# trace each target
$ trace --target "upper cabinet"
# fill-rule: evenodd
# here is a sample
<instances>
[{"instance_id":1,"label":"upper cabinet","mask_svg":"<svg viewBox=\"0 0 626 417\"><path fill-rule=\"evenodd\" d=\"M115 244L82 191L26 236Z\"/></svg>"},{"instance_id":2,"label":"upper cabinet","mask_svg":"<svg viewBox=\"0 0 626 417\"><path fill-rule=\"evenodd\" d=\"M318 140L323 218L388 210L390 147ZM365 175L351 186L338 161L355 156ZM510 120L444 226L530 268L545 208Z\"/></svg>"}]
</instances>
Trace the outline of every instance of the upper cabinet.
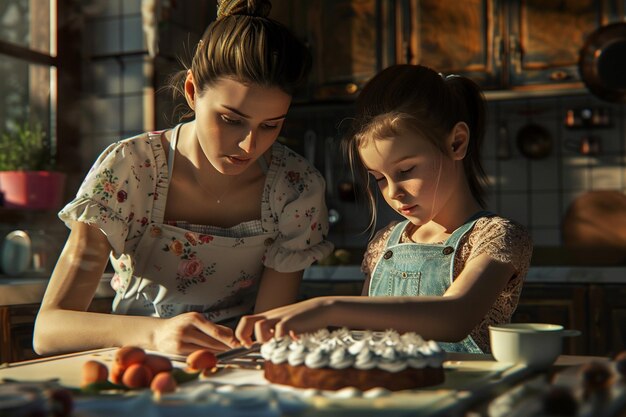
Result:
<instances>
[{"instance_id":1,"label":"upper cabinet","mask_svg":"<svg viewBox=\"0 0 626 417\"><path fill-rule=\"evenodd\" d=\"M610 20L610 9L607 1L582 0L568 1L525 0L520 2L506 2L507 6L506 16L507 36L504 48L507 54L505 81L505 87L517 87L539 85L551 85L568 84L580 81L578 66L579 53L587 36L600 26Z\"/></svg>"},{"instance_id":2,"label":"upper cabinet","mask_svg":"<svg viewBox=\"0 0 626 417\"><path fill-rule=\"evenodd\" d=\"M362 86L380 70L394 62L395 39L394 32L394 2L375 0L273 0L272 16L289 26L297 36L308 44L313 54L313 67L308 88L296 94L295 100L338 100L354 98Z\"/></svg>"},{"instance_id":3,"label":"upper cabinet","mask_svg":"<svg viewBox=\"0 0 626 417\"><path fill-rule=\"evenodd\" d=\"M469 76L487 90L514 90L571 88L581 86L578 70L578 56L587 36L600 26L624 19L626 4L623 0L557 0L469 0L461 2L443 2L438 0L274 0L275 16L293 29L299 37L310 45L314 56L314 68L309 87L296 98L307 100L353 98L364 83L380 70L394 63L410 63L427 65L446 74L454 73Z\"/></svg>"},{"instance_id":4,"label":"upper cabinet","mask_svg":"<svg viewBox=\"0 0 626 417\"><path fill-rule=\"evenodd\" d=\"M500 4L493 1L470 0L459 2L443 2L435 0L398 0L397 5L400 9L398 15L401 20L400 29L397 33L400 50L397 63L423 64L446 74L467 75L486 88L497 88L502 82L502 66L505 52L502 47L504 34L502 24L498 18L502 13Z\"/></svg>"}]
</instances>

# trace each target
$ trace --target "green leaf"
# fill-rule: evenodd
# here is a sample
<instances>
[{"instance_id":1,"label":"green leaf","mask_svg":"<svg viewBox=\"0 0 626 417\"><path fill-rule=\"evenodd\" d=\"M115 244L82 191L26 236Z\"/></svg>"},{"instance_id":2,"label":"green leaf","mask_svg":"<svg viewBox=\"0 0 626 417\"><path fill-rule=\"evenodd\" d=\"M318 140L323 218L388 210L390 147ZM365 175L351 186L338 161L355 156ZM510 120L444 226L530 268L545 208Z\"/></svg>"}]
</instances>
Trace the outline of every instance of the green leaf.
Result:
<instances>
[{"instance_id":1,"label":"green leaf","mask_svg":"<svg viewBox=\"0 0 626 417\"><path fill-rule=\"evenodd\" d=\"M100 381L92 383L81 388L81 392L87 394L97 394L103 391L119 390L126 391L130 390L130 388L123 385L119 385L107 380L105 381Z\"/></svg>"},{"instance_id":2,"label":"green leaf","mask_svg":"<svg viewBox=\"0 0 626 417\"><path fill-rule=\"evenodd\" d=\"M181 384L192 381L198 379L199 375L200 375L200 371L194 372L188 372L180 368L174 368L172 371L172 375L175 380L177 384Z\"/></svg>"},{"instance_id":3,"label":"green leaf","mask_svg":"<svg viewBox=\"0 0 626 417\"><path fill-rule=\"evenodd\" d=\"M22 122L15 125L12 129L8 129L0 134L0 171L27 170L49 170L53 168L53 161L49 142L46 138L46 134L39 123L31 125L27 122Z\"/></svg>"}]
</instances>

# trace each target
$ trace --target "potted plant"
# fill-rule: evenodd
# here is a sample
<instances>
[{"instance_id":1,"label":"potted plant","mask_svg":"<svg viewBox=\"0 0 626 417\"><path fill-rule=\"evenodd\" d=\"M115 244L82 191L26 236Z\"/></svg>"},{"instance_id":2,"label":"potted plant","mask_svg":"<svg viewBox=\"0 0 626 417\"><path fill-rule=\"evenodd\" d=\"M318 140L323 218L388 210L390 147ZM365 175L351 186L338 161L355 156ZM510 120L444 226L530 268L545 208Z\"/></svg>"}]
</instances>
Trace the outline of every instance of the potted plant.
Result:
<instances>
[{"instance_id":1,"label":"potted plant","mask_svg":"<svg viewBox=\"0 0 626 417\"><path fill-rule=\"evenodd\" d=\"M54 170L54 163L45 133L39 124L30 124L25 122L16 124L12 129L0 133L0 193L2 193L4 207L30 209L55 209L61 206L66 174Z\"/></svg>"}]
</instances>

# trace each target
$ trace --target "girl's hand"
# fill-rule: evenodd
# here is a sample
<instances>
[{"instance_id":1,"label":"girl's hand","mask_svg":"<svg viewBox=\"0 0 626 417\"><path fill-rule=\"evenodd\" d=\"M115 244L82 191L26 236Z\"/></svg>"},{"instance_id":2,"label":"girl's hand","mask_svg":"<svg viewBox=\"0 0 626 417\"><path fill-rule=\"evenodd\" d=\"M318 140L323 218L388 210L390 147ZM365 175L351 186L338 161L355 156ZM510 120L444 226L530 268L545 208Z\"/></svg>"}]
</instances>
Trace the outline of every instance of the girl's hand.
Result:
<instances>
[{"instance_id":1,"label":"girl's hand","mask_svg":"<svg viewBox=\"0 0 626 417\"><path fill-rule=\"evenodd\" d=\"M239 342L234 336L232 329L212 323L204 317L201 313L193 312L189 312L167 319L161 321L154 333L154 345L157 350L163 352L179 354L188 354L199 349L209 349L215 352L223 351L240 346Z\"/></svg>"},{"instance_id":2,"label":"girl's hand","mask_svg":"<svg viewBox=\"0 0 626 417\"><path fill-rule=\"evenodd\" d=\"M244 345L248 347L253 343L252 337L253 332L258 342L265 342L269 340L274 336L279 337L289 334L293 336L302 333L314 331L325 327L329 324L327 319L330 314L330 308L332 302L330 297L321 297L307 300L294 304L278 308L261 313L242 317L236 329L235 334L238 340Z\"/></svg>"}]
</instances>

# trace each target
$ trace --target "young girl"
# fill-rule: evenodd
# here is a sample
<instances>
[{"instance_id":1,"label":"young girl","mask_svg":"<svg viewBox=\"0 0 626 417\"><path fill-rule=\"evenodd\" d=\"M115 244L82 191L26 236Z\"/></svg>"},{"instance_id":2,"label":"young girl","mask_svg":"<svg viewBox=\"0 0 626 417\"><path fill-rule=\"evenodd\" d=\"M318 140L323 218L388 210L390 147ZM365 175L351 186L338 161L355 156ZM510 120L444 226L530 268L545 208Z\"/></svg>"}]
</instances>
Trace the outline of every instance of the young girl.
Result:
<instances>
[{"instance_id":1,"label":"young girl","mask_svg":"<svg viewBox=\"0 0 626 417\"><path fill-rule=\"evenodd\" d=\"M485 211L482 183L484 175L480 162L480 147L483 137L485 101L476 84L464 77L442 75L424 66L400 65L385 69L368 83L358 98L354 133L347 139L346 148L357 172L374 180L386 202L407 219L399 224L393 223L378 232L368 246L362 268L366 275L363 293L371 297L323 297L243 318L235 334L246 345L250 344L252 333L262 342L275 335L305 332L328 326L345 326L355 329L414 331L426 338L440 341L445 350L476 353L489 351L488 325L509 321L517 303L532 251L531 239L523 226ZM372 211L374 198L368 186Z\"/></svg>"},{"instance_id":2,"label":"young girl","mask_svg":"<svg viewBox=\"0 0 626 417\"><path fill-rule=\"evenodd\" d=\"M219 3L218 16L202 37L189 70L182 72L182 93L196 119L167 131L149 133L115 143L100 156L82 184L76 198L58 214L72 231L53 273L36 322L34 347L41 354L132 344L159 351L183 354L204 347L218 351L239 345L229 326L243 314L262 311L295 302L303 269L332 251L332 246L325 238L328 228L324 198L324 179L307 161L275 141L286 116L294 87L307 77L310 66L310 53L285 27L267 18L271 5L266 1L224 0ZM87 312L109 257L115 270L112 285L116 292L111 315Z\"/></svg>"}]
</instances>

